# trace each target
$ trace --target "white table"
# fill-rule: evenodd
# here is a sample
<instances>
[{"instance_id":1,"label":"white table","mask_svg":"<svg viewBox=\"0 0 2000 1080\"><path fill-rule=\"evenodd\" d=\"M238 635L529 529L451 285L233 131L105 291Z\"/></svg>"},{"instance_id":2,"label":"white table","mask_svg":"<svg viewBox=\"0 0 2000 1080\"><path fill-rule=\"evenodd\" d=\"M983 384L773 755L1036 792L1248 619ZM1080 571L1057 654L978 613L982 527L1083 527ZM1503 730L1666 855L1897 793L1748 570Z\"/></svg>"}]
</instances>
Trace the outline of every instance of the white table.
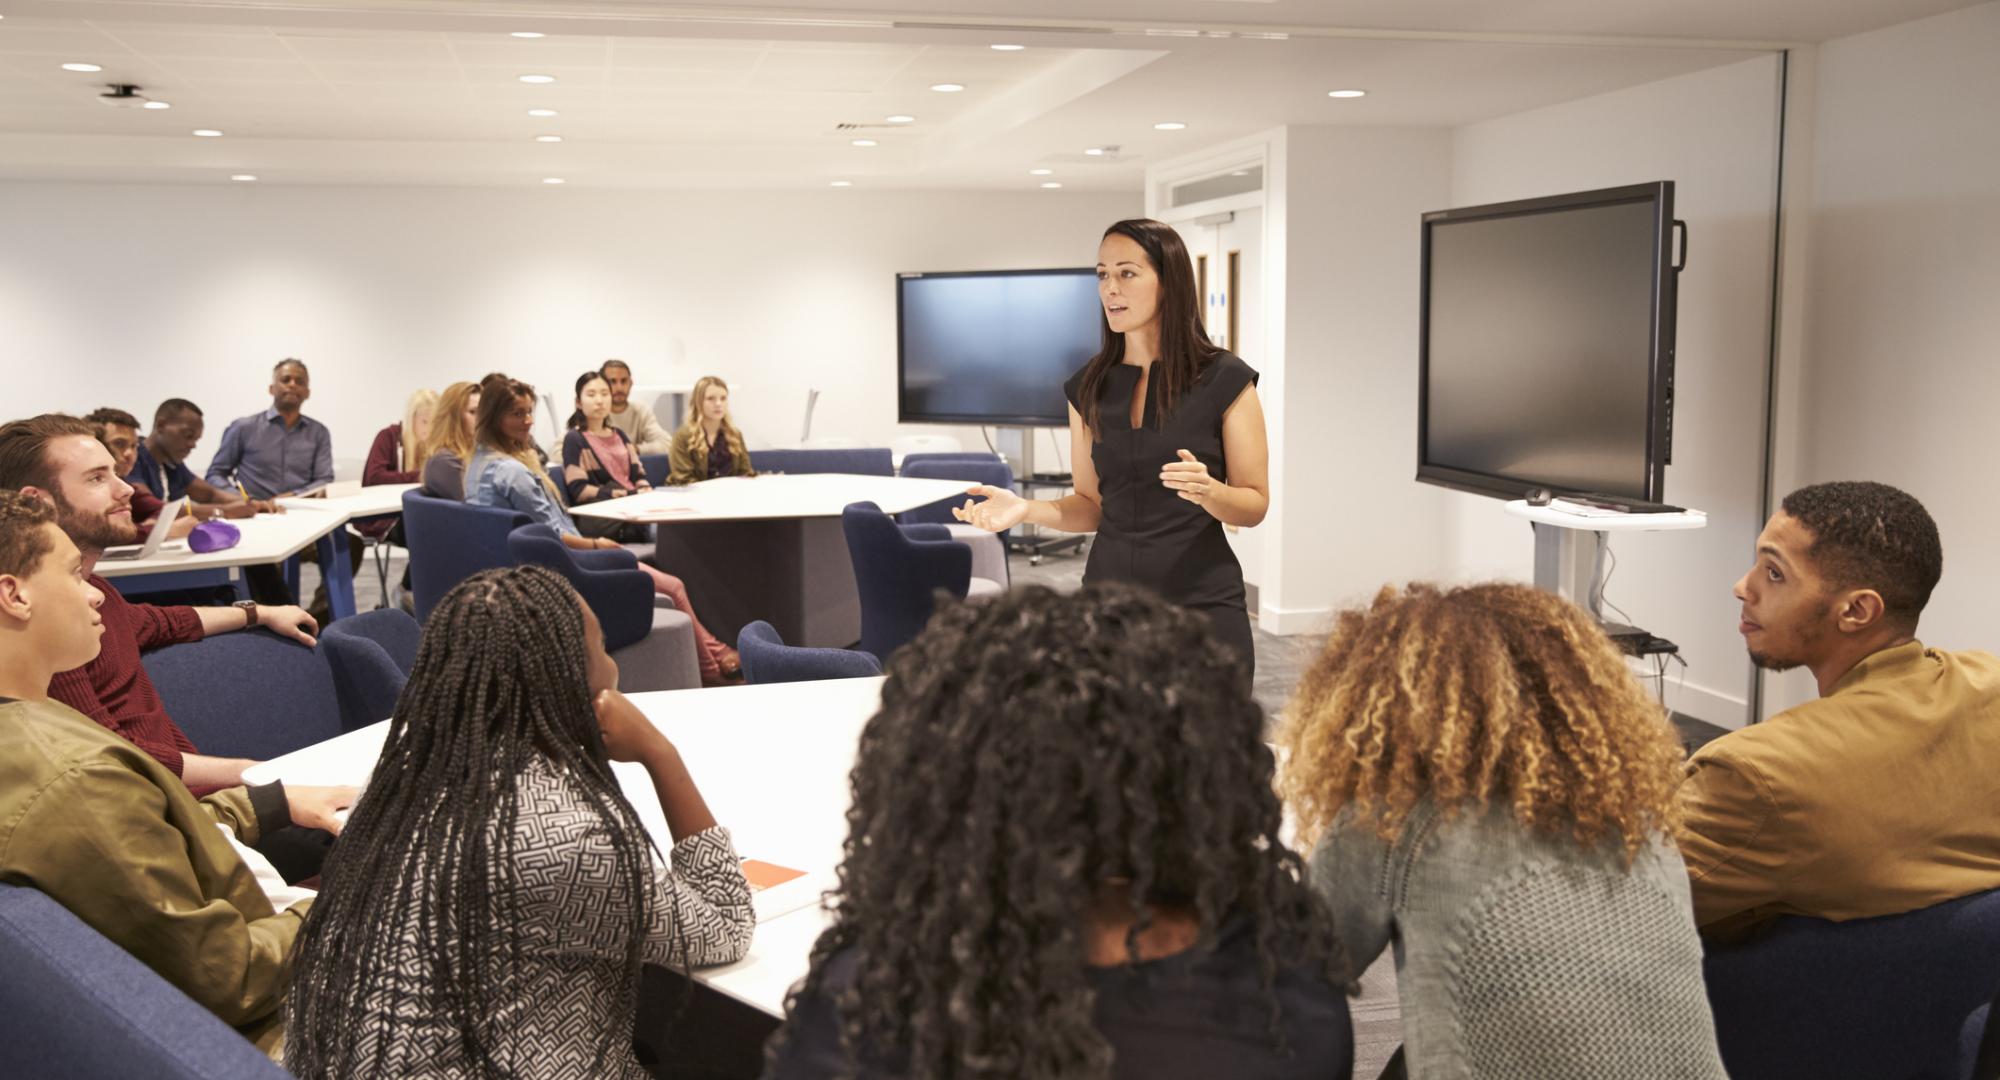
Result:
<instances>
[{"instance_id":1,"label":"white table","mask_svg":"<svg viewBox=\"0 0 2000 1080\"><path fill-rule=\"evenodd\" d=\"M309 546L317 546L320 570L325 580L333 619L354 615L354 594L345 527L350 521L400 512L402 494L417 485L385 485L325 498L296 498L280 500L287 512L228 521L243 534L235 547L207 553L193 552L184 541L172 542L147 559L99 561L94 572L108 579L159 577L163 580L146 583L149 588L178 588L225 581L230 572L249 566L287 564Z\"/></svg>"},{"instance_id":2,"label":"white table","mask_svg":"<svg viewBox=\"0 0 2000 1080\"><path fill-rule=\"evenodd\" d=\"M859 597L839 518L847 504L868 500L892 515L965 493L977 482L829 473L722 478L573 508L574 515L638 522L655 526L657 565L683 579L704 627L731 644L744 625L759 619L769 621L788 644L844 648L860 638Z\"/></svg>"},{"instance_id":3,"label":"white table","mask_svg":"<svg viewBox=\"0 0 2000 1080\"><path fill-rule=\"evenodd\" d=\"M829 918L816 903L797 904L830 887L846 833L845 815L850 799L848 783L861 729L878 707L882 679L871 678L634 694L630 699L676 744L719 823L730 829L740 855L806 871L808 878L758 895L760 921L748 955L737 963L696 972L695 981L771 1015L782 1017L785 992L808 971L811 947ZM245 772L246 783L264 783L280 779L293 784L364 784L388 733L386 721L257 765ZM648 775L637 765L618 763L613 765L624 792L663 851L672 841Z\"/></svg>"}]
</instances>

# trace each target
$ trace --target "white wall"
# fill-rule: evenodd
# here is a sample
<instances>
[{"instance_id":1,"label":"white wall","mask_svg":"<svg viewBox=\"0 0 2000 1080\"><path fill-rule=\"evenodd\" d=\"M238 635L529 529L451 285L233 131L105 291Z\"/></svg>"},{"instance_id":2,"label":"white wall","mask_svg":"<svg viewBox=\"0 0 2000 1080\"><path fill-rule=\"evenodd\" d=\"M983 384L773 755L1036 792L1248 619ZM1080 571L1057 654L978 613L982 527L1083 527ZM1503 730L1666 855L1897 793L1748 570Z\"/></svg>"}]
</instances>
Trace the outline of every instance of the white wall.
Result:
<instances>
[{"instance_id":1,"label":"white wall","mask_svg":"<svg viewBox=\"0 0 2000 1080\"><path fill-rule=\"evenodd\" d=\"M1922 623L1926 642L1945 648L2000 648L1992 613L2000 607L2000 569L1990 539L2000 532L2000 502L1994 499L1993 467L2000 450L1993 414L2000 395L2000 125L2000 3L1989 4L1826 43L1819 48L1812 179L1803 427L1804 480L1871 479L1897 485L1921 499L1938 522L1946 553L1945 574ZM1770 705L1783 708L1811 688L1788 676L1771 684Z\"/></svg>"},{"instance_id":2,"label":"white wall","mask_svg":"<svg viewBox=\"0 0 2000 1080\"><path fill-rule=\"evenodd\" d=\"M1470 205L1664 179L1676 181L1676 215L1691 224L1689 268L1680 281L1673 464L1666 470L1666 499L1709 512L1710 526L1701 532L1620 536L1613 547L1620 564L1607 594L1636 624L1678 643L1689 668L1668 675L1668 703L1677 710L1727 727L1740 726L1747 718L1751 669L1736 631L1737 607L1729 589L1747 566L1760 515L1778 135L1779 61L1767 56L1454 130L1451 204ZM1449 559L1462 579L1532 578L1532 536L1528 525L1505 517L1497 500L1448 493Z\"/></svg>"},{"instance_id":3,"label":"white wall","mask_svg":"<svg viewBox=\"0 0 2000 1080\"><path fill-rule=\"evenodd\" d=\"M574 375L612 355L631 361L642 383L724 374L754 440L794 440L807 386L823 389L813 432L884 444L895 435L895 272L1089 265L1103 226L1138 211L1142 197L1074 193L646 192L5 184L0 186L0 363L7 371L6 417L115 404L148 419L154 404L171 395L196 399L211 421L195 463L205 463L227 419L266 407L270 365L284 355L303 356L312 366L315 394L306 411L333 427L337 457L359 459L411 390L504 369L568 399ZM981 447L977 428L915 429L951 432Z\"/></svg>"}]
</instances>

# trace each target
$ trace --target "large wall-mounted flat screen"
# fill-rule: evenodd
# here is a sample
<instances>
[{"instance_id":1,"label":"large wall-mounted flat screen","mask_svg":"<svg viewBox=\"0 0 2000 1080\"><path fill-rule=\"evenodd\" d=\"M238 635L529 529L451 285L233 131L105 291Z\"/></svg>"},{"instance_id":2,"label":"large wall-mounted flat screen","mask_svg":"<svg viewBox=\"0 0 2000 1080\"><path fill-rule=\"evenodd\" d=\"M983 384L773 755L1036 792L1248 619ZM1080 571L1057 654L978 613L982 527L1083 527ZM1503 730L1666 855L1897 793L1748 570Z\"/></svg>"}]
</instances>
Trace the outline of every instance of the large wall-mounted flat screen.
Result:
<instances>
[{"instance_id":1,"label":"large wall-mounted flat screen","mask_svg":"<svg viewBox=\"0 0 2000 1080\"><path fill-rule=\"evenodd\" d=\"M1673 182L1662 182L1431 213L1422 217L1422 321L1420 355L1419 480L1510 500L1535 487L1661 502L1670 448L1677 267L1672 257Z\"/></svg>"},{"instance_id":2,"label":"large wall-mounted flat screen","mask_svg":"<svg viewBox=\"0 0 2000 1080\"><path fill-rule=\"evenodd\" d=\"M1013 271L898 274L898 318L899 421L906 423L1067 426L1067 406L1061 384L1101 349L1103 323L1094 268Z\"/></svg>"}]
</instances>

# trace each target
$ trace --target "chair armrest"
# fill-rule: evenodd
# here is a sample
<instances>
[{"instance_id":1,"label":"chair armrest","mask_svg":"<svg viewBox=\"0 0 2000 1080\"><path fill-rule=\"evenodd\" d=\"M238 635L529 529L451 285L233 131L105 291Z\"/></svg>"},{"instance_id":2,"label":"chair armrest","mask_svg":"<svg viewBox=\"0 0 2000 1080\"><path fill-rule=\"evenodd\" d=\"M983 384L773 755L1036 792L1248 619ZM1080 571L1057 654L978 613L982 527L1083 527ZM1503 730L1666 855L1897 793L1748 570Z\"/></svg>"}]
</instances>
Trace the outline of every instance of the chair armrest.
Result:
<instances>
[{"instance_id":1,"label":"chair armrest","mask_svg":"<svg viewBox=\"0 0 2000 1080\"><path fill-rule=\"evenodd\" d=\"M638 562L637 555L621 547L616 549L574 550L570 552L571 556L578 565L588 570L623 570L636 569Z\"/></svg>"},{"instance_id":2,"label":"chair armrest","mask_svg":"<svg viewBox=\"0 0 2000 1080\"><path fill-rule=\"evenodd\" d=\"M942 523L911 523L899 525L905 536L914 541L929 541L952 540L949 529Z\"/></svg>"},{"instance_id":3,"label":"chair armrest","mask_svg":"<svg viewBox=\"0 0 2000 1080\"><path fill-rule=\"evenodd\" d=\"M946 534L938 540L912 540L909 544L909 562L917 578L935 587L948 589L960 600L967 596L970 585L973 556L969 545L949 537L943 526L933 527Z\"/></svg>"}]
</instances>

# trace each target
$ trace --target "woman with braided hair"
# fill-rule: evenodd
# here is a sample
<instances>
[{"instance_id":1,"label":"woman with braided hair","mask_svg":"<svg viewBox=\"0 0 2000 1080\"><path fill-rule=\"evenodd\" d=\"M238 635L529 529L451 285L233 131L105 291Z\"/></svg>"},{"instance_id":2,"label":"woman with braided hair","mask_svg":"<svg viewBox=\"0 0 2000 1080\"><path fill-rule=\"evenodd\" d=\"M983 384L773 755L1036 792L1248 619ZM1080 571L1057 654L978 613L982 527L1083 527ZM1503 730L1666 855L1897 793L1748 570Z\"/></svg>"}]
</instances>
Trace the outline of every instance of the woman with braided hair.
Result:
<instances>
[{"instance_id":1,"label":"woman with braided hair","mask_svg":"<svg viewBox=\"0 0 2000 1080\"><path fill-rule=\"evenodd\" d=\"M1380 592L1370 608L1346 611L1286 710L1284 793L1311 854L1312 884L1327 899L1354 973L1394 942L1408 1075L1551 1080L1721 1080L1724 1075L1706 995L1686 869L1674 843L1672 805L1683 753L1671 727L1589 615L1553 594L1516 583L1445 589L1417 584Z\"/></svg>"},{"instance_id":2,"label":"woman with braided hair","mask_svg":"<svg viewBox=\"0 0 2000 1080\"><path fill-rule=\"evenodd\" d=\"M749 889L727 833L717 826L675 749L614 687L618 676L595 618L561 577L541 567L523 566L474 574L444 598L429 620L378 764L325 869L326 883L300 935L287 1017L286 1067L301 1078L645 1077L633 1051L632 1030L642 963L687 967L735 961L746 953L754 925ZM667 870L610 770L612 760L640 762L649 771L674 842Z\"/></svg>"},{"instance_id":3,"label":"woman with braided hair","mask_svg":"<svg viewBox=\"0 0 2000 1080\"><path fill-rule=\"evenodd\" d=\"M1272 759L1247 673L1203 618L1134 586L1102 583L1067 596L1039 587L946 608L890 662L880 710L862 732L832 924L815 946L810 974L790 998L787 1026L774 1040L766 1077L965 1078L1346 1078L1351 1065L1352 1033L1332 935L1303 879L1300 859L1282 845Z\"/></svg>"}]
</instances>

